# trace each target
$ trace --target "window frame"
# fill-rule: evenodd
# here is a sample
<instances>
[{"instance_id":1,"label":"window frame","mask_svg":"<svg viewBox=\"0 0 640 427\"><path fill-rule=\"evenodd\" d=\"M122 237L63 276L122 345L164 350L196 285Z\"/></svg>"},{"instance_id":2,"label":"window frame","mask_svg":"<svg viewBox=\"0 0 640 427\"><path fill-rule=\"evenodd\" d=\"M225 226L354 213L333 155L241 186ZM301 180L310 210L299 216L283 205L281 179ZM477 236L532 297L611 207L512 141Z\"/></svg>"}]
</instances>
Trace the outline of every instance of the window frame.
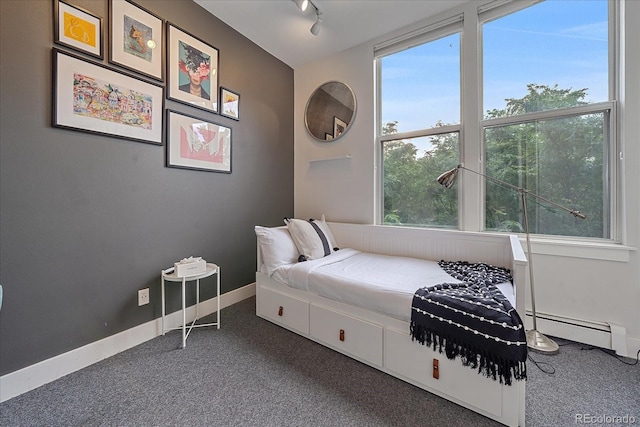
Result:
<instances>
[{"instance_id":1,"label":"window frame","mask_svg":"<svg viewBox=\"0 0 640 427\"><path fill-rule=\"evenodd\" d=\"M463 72L464 14L457 13L449 17L374 46L374 80L376 85L374 96L376 106L375 113L375 123L376 127L374 160L380 172L375 180L374 190L376 195L376 207L374 211L374 223L379 224L384 224L384 171L383 146L385 142L397 140L432 136L450 133L458 133L458 142L463 137L463 127L462 123L463 117L462 105L463 91ZM460 38L460 49L459 53L460 71L460 124L420 129L383 135L382 106L382 100L380 95L382 91L382 59L387 56L444 38L458 33ZM460 215L458 212L458 229L462 229L460 223ZM457 201L460 203L460 196Z\"/></svg>"},{"instance_id":2,"label":"window frame","mask_svg":"<svg viewBox=\"0 0 640 427\"><path fill-rule=\"evenodd\" d=\"M542 240L561 240L623 243L624 223L620 203L621 185L619 161L623 157L618 135L621 124L617 110L620 91L619 72L620 7L617 1L608 0L609 68L609 100L577 107L529 113L524 115L484 119L483 89L484 85L482 60L484 50L482 35L484 24L535 5L543 0L494 0L482 4L464 5L464 18L454 31L444 32L436 23L426 27L419 36L415 36L416 31L400 36L374 47L376 120L375 159L379 173L376 180L376 195L375 224L383 224L384 212L384 177L382 148L385 141L436 135L443 133L459 132L459 162L479 172L484 172L485 141L483 132L486 128L534 121L544 119L555 119L589 113L605 112L609 114L608 181L609 211L609 237L581 237L537 234L534 238ZM438 128L423 129L386 135L382 135L381 59L386 56L457 32L461 33L460 60L461 107L460 124ZM485 219L486 202L484 178L470 173L459 175L461 184L458 188L458 229L465 231L497 232L486 230ZM397 46L393 40L402 40ZM452 19L461 13L455 13Z\"/></svg>"}]
</instances>

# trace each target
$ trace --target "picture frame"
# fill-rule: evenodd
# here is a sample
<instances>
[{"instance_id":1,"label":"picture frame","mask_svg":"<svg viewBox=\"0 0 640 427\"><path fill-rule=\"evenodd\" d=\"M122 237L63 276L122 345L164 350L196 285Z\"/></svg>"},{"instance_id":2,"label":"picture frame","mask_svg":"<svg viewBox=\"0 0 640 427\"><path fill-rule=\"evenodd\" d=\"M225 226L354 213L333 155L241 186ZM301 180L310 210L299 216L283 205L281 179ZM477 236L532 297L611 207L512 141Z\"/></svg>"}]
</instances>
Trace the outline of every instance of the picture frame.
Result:
<instances>
[{"instance_id":1,"label":"picture frame","mask_svg":"<svg viewBox=\"0 0 640 427\"><path fill-rule=\"evenodd\" d=\"M164 127L163 121L164 99L164 87L112 69L101 64L87 61L79 57L54 48L52 52L53 58L53 91L52 126L159 145L163 145Z\"/></svg>"},{"instance_id":2,"label":"picture frame","mask_svg":"<svg viewBox=\"0 0 640 427\"><path fill-rule=\"evenodd\" d=\"M54 43L77 50L78 51L95 57L100 59L104 59L102 34L103 34L103 19L85 9L72 5L61 0L54 0L53 15L54 13Z\"/></svg>"},{"instance_id":3,"label":"picture frame","mask_svg":"<svg viewBox=\"0 0 640 427\"><path fill-rule=\"evenodd\" d=\"M224 116L235 120L239 120L239 102L240 96L239 94L224 87L221 87L220 92L220 114Z\"/></svg>"},{"instance_id":4,"label":"picture frame","mask_svg":"<svg viewBox=\"0 0 640 427\"><path fill-rule=\"evenodd\" d=\"M218 97L219 53L216 48L170 23L167 23L167 98L208 111L218 113Z\"/></svg>"},{"instance_id":5,"label":"picture frame","mask_svg":"<svg viewBox=\"0 0 640 427\"><path fill-rule=\"evenodd\" d=\"M345 122L336 116L334 116L333 124L334 128L333 134L333 138L337 138L341 136L344 132L347 126Z\"/></svg>"},{"instance_id":6,"label":"picture frame","mask_svg":"<svg viewBox=\"0 0 640 427\"><path fill-rule=\"evenodd\" d=\"M166 117L167 131L166 166L170 167L222 173L231 173L232 147L232 131L230 127L219 124L174 110L167 109Z\"/></svg>"},{"instance_id":7,"label":"picture frame","mask_svg":"<svg viewBox=\"0 0 640 427\"><path fill-rule=\"evenodd\" d=\"M109 48L109 62L160 81L164 81L165 40L164 25L164 20L145 9L128 0L109 0L110 43Z\"/></svg>"}]
</instances>

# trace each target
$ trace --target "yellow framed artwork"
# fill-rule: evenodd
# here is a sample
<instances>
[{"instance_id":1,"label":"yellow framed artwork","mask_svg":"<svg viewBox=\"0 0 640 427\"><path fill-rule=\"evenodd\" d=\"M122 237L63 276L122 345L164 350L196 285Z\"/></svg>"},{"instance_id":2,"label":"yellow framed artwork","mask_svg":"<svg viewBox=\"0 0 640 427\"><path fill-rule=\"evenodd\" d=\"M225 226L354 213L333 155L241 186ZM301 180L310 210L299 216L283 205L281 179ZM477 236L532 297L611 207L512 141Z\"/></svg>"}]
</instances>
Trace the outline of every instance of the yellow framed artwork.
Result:
<instances>
[{"instance_id":1,"label":"yellow framed artwork","mask_svg":"<svg viewBox=\"0 0 640 427\"><path fill-rule=\"evenodd\" d=\"M104 58L103 50L102 29L102 18L97 16L86 10L59 0L54 1L54 42L61 45L75 49L101 59Z\"/></svg>"}]
</instances>

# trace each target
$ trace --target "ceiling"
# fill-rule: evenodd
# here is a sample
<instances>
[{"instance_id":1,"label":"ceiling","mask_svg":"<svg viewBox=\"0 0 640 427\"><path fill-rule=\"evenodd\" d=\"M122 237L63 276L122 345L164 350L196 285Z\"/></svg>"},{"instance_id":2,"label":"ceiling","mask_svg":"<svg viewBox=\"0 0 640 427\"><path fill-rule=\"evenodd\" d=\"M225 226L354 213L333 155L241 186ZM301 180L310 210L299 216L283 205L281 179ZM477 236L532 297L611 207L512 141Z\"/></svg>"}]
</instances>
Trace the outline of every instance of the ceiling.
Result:
<instances>
[{"instance_id":1,"label":"ceiling","mask_svg":"<svg viewBox=\"0 0 640 427\"><path fill-rule=\"evenodd\" d=\"M312 0L322 11L322 20L319 34L315 36L309 31L315 20L315 14L310 6L303 14L292 0L193 0L195 2L268 52L293 68L324 58L364 42L435 15L464 3L469 0Z\"/></svg>"}]
</instances>

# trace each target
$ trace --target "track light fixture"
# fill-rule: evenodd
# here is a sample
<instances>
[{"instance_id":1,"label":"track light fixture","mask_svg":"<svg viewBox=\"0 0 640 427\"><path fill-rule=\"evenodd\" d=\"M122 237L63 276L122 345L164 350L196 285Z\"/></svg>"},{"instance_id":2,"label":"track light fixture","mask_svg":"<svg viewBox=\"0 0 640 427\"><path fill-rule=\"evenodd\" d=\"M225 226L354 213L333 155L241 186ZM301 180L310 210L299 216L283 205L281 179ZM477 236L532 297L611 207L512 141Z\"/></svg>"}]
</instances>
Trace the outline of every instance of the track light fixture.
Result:
<instances>
[{"instance_id":1,"label":"track light fixture","mask_svg":"<svg viewBox=\"0 0 640 427\"><path fill-rule=\"evenodd\" d=\"M310 32L314 35L318 35L320 30L320 26L322 11L316 4L309 0L292 0L297 6L300 10L304 12L307 10L309 5L311 5L316 15L316 20L310 29Z\"/></svg>"},{"instance_id":2,"label":"track light fixture","mask_svg":"<svg viewBox=\"0 0 640 427\"><path fill-rule=\"evenodd\" d=\"M294 2L301 11L305 12L308 6L309 2L309 0L293 0Z\"/></svg>"},{"instance_id":3,"label":"track light fixture","mask_svg":"<svg viewBox=\"0 0 640 427\"><path fill-rule=\"evenodd\" d=\"M322 11L314 5L314 6L316 13L316 22L311 26L310 31L313 35L317 36L320 30L320 26Z\"/></svg>"}]
</instances>

